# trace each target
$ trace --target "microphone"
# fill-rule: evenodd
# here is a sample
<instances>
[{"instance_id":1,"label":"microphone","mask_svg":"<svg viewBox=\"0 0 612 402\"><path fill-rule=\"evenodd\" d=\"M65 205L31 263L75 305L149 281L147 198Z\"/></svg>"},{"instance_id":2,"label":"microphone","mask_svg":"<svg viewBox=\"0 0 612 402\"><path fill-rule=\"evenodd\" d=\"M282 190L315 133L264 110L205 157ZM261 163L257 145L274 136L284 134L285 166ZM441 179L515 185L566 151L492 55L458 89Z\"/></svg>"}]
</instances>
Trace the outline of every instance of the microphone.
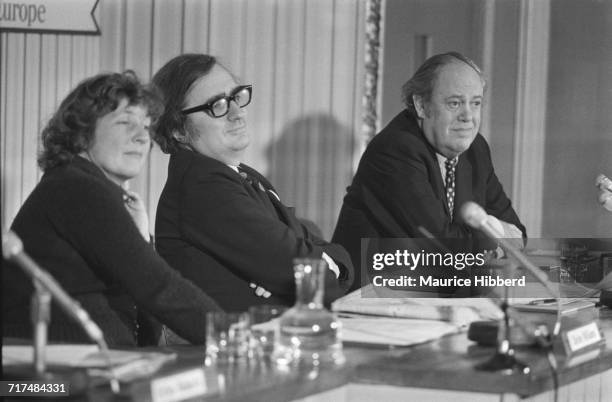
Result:
<instances>
[{"instance_id":1,"label":"microphone","mask_svg":"<svg viewBox=\"0 0 612 402\"><path fill-rule=\"evenodd\" d=\"M476 203L469 201L462 205L460 211L460 215L466 224L473 228L481 231L488 237L497 242L506 252L510 254L538 280L548 291L553 296L557 299L558 308L557 321L554 326L553 335L557 335L560 330L561 306L560 295L557 289L553 285L545 274L528 259L526 255L503 238L503 234L498 232L494 227L488 223L488 215L484 209Z\"/></svg>"},{"instance_id":2,"label":"microphone","mask_svg":"<svg viewBox=\"0 0 612 402\"><path fill-rule=\"evenodd\" d=\"M118 392L119 387L118 380L114 377L107 345L102 331L96 323L90 318L88 312L81 307L79 303L72 299L55 279L24 252L22 240L12 231L9 231L5 236L3 241L2 248L3 257L8 260L12 261L21 267L32 279L37 284L46 289L65 312L78 322L90 338L95 342L106 357L113 377L111 380L111 385L114 393Z\"/></svg>"},{"instance_id":3,"label":"microphone","mask_svg":"<svg viewBox=\"0 0 612 402\"><path fill-rule=\"evenodd\" d=\"M478 366L484 369L489 370L509 369L516 370L525 370L525 366L516 360L510 345L510 330L509 317L507 311L508 304L507 289L503 297L498 291L493 290L494 297L489 298L496 302L501 300L500 308L503 312L505 324L505 340L499 343L497 352L490 360ZM548 339L545 339L546 333L542 325L536 325L532 322L518 315L513 318L517 323L526 333L534 335L537 342L541 345L547 347L549 346ZM490 332L491 325L489 321L477 321L471 323L468 332L468 339L476 341L478 343L490 342L491 337ZM477 209L464 218L469 218L472 224L479 224L484 221L486 224L487 214L476 204ZM419 225L418 229L421 234L432 241L443 253L451 252L425 228ZM497 331L494 337L497 342Z\"/></svg>"},{"instance_id":4,"label":"microphone","mask_svg":"<svg viewBox=\"0 0 612 402\"><path fill-rule=\"evenodd\" d=\"M603 207L605 209L612 212L612 182L609 178L602 174L599 174L596 179L595 185L600 189L601 193L599 196L599 202Z\"/></svg>"}]
</instances>

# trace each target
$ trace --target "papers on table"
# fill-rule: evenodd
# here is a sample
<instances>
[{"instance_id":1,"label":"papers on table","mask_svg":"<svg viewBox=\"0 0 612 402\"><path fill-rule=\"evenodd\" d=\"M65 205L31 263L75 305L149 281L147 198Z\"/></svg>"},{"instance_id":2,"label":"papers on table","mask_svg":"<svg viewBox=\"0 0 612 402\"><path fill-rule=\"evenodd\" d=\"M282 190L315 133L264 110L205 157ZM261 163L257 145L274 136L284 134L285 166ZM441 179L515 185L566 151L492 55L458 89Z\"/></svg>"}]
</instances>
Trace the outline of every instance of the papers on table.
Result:
<instances>
[{"instance_id":1,"label":"papers on table","mask_svg":"<svg viewBox=\"0 0 612 402\"><path fill-rule=\"evenodd\" d=\"M373 289L367 286L334 301L331 308L339 314L342 325L342 342L405 346L413 345L436 339L446 335L459 332L466 328L471 322L479 320L499 319L503 316L498 306L489 299L483 298L456 299L444 298L426 298L408 297L409 293L401 292L386 295L395 297L376 298Z\"/></svg>"},{"instance_id":2,"label":"papers on table","mask_svg":"<svg viewBox=\"0 0 612 402\"><path fill-rule=\"evenodd\" d=\"M82 367L87 360L88 356L97 354L99 348L95 345L74 345L50 345L46 347L46 356L45 360L48 365L57 366L78 367ZM30 364L33 360L34 348L30 345L3 345L2 352L2 362L3 366L12 365Z\"/></svg>"},{"instance_id":3,"label":"papers on table","mask_svg":"<svg viewBox=\"0 0 612 402\"><path fill-rule=\"evenodd\" d=\"M130 381L137 378L149 375L156 371L165 363L177 359L175 354L133 351L110 350L107 356L101 353L96 345L74 344L56 344L45 347L46 357L46 364L51 367L59 367L82 368L92 370L95 375L110 376L109 368L109 360L114 376L123 381ZM2 345L2 363L3 367L32 364L33 359L33 347L29 345Z\"/></svg>"},{"instance_id":4,"label":"papers on table","mask_svg":"<svg viewBox=\"0 0 612 402\"><path fill-rule=\"evenodd\" d=\"M369 297L370 293L374 294L368 286L353 292L335 301L332 305L332 309L337 312L354 313L369 315L427 320L445 321L461 327L469 325L473 321L480 320L499 319L503 316L498 306L489 299L485 298L436 298L408 297L409 292L398 292L395 297L387 297L383 298Z\"/></svg>"},{"instance_id":5,"label":"papers on table","mask_svg":"<svg viewBox=\"0 0 612 402\"><path fill-rule=\"evenodd\" d=\"M556 299L520 299L512 300L511 307L518 311L536 312L543 313L551 313L556 314L559 309L559 305L563 314L566 314L586 309L595 308L597 300L595 299L579 298L561 298L559 303Z\"/></svg>"},{"instance_id":6,"label":"papers on table","mask_svg":"<svg viewBox=\"0 0 612 402\"><path fill-rule=\"evenodd\" d=\"M340 318L342 325L341 338L343 343L366 344L373 344L395 346L410 346L426 342L437 339L445 335L460 332L460 327L447 322L431 320L410 319L381 317L354 317L350 318L341 316Z\"/></svg>"}]
</instances>

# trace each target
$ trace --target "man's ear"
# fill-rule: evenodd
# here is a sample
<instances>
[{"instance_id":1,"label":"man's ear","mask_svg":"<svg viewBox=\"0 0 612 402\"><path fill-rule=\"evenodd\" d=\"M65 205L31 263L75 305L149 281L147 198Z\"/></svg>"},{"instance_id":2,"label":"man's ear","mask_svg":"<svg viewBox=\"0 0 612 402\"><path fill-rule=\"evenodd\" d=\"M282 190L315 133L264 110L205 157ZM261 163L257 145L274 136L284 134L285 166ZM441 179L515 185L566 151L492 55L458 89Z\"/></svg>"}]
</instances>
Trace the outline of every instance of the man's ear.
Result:
<instances>
[{"instance_id":1,"label":"man's ear","mask_svg":"<svg viewBox=\"0 0 612 402\"><path fill-rule=\"evenodd\" d=\"M412 95L412 98L415 109L417 115L420 119L424 119L426 116L425 109L425 105L422 97L418 95Z\"/></svg>"}]
</instances>

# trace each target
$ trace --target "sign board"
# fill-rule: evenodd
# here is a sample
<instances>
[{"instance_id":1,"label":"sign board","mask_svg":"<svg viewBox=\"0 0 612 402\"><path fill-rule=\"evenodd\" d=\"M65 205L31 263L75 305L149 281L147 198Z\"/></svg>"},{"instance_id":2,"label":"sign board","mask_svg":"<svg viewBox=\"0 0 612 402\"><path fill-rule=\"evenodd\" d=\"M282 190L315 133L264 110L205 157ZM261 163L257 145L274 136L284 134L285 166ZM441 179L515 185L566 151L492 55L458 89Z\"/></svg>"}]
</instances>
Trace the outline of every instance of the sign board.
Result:
<instances>
[{"instance_id":1,"label":"sign board","mask_svg":"<svg viewBox=\"0 0 612 402\"><path fill-rule=\"evenodd\" d=\"M594 349L599 347L605 343L605 340L596 322L594 321L587 324L562 332L562 335L567 355L572 355L581 351Z\"/></svg>"},{"instance_id":2,"label":"sign board","mask_svg":"<svg viewBox=\"0 0 612 402\"><path fill-rule=\"evenodd\" d=\"M161 378L157 378L151 382L151 400L154 402L176 402L204 395L207 391L206 381L204 371L200 368L195 369Z\"/></svg>"},{"instance_id":3,"label":"sign board","mask_svg":"<svg viewBox=\"0 0 612 402\"><path fill-rule=\"evenodd\" d=\"M32 32L43 33L74 33L99 35L100 31L94 13L99 0L0 0L0 31Z\"/></svg>"}]
</instances>

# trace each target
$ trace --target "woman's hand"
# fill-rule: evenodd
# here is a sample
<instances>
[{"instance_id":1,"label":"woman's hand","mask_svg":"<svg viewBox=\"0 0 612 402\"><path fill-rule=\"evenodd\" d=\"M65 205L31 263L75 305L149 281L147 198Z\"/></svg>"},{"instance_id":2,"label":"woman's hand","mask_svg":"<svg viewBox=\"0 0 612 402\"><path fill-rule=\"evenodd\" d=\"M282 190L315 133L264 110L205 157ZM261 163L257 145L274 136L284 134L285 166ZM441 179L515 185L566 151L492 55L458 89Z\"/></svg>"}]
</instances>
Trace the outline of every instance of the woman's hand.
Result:
<instances>
[{"instance_id":1,"label":"woman's hand","mask_svg":"<svg viewBox=\"0 0 612 402\"><path fill-rule=\"evenodd\" d=\"M137 193L127 190L126 189L124 196L124 201L126 208L130 214L133 220L140 232L144 239L145 239L148 243L150 239L149 224L148 216L143 201Z\"/></svg>"}]
</instances>

